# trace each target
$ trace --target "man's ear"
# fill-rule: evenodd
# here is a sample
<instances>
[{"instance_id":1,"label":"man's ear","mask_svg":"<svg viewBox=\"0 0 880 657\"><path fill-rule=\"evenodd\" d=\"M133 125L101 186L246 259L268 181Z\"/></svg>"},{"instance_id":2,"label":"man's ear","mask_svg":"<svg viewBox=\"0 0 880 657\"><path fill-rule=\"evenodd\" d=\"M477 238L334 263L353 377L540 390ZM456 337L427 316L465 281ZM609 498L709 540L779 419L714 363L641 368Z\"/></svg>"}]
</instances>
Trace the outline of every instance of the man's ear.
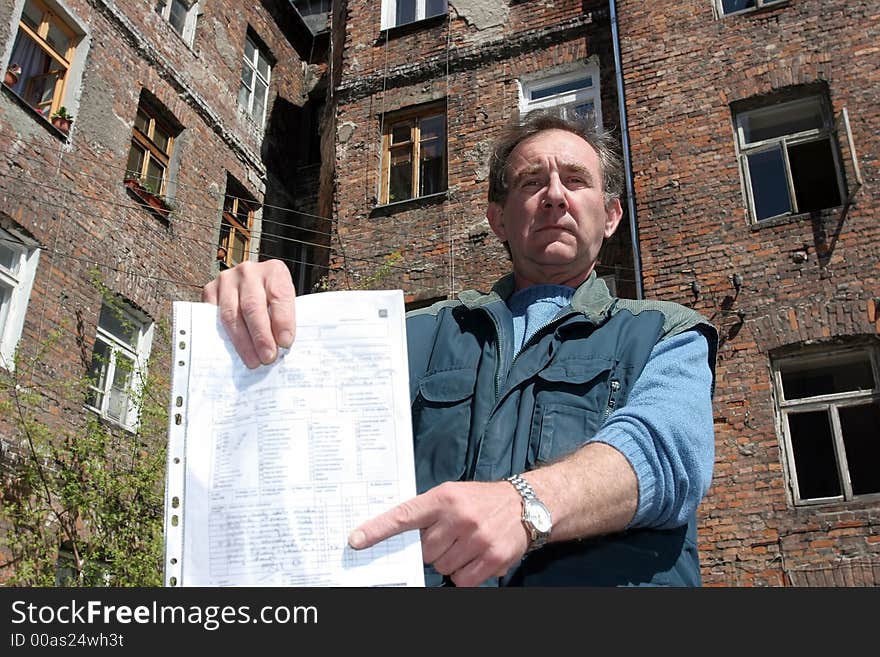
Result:
<instances>
[{"instance_id":1,"label":"man's ear","mask_svg":"<svg viewBox=\"0 0 880 657\"><path fill-rule=\"evenodd\" d=\"M619 198L614 198L606 204L606 216L604 232L605 239L610 238L616 230L622 217L623 212Z\"/></svg>"},{"instance_id":2,"label":"man's ear","mask_svg":"<svg viewBox=\"0 0 880 657\"><path fill-rule=\"evenodd\" d=\"M486 211L486 216L490 226L498 238L502 241L507 241L506 232L503 219L503 207L499 204L495 202L490 202Z\"/></svg>"}]
</instances>

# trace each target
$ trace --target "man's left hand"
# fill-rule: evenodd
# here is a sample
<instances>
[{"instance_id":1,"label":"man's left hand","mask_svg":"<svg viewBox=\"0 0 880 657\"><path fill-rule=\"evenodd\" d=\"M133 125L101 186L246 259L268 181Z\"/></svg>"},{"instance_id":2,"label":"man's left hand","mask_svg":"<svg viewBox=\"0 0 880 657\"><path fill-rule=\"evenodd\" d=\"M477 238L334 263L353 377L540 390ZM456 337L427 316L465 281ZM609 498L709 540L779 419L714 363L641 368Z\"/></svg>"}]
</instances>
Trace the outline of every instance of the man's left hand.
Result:
<instances>
[{"instance_id":1,"label":"man's left hand","mask_svg":"<svg viewBox=\"0 0 880 657\"><path fill-rule=\"evenodd\" d=\"M349 544L356 549L363 549L407 530L420 529L423 562L432 565L441 575L448 575L457 586L475 586L494 576L502 576L523 556L528 546L528 535L522 523L522 503L518 492L507 481L497 482L447 482L409 500L362 524L350 533Z\"/></svg>"}]
</instances>

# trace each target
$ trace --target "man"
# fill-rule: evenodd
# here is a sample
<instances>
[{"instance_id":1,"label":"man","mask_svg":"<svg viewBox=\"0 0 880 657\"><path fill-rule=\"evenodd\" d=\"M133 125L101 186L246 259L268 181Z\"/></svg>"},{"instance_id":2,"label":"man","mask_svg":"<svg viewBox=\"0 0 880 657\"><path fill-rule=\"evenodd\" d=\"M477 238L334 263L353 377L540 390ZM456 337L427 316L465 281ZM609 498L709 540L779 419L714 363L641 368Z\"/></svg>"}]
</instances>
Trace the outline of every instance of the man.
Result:
<instances>
[{"instance_id":1,"label":"man","mask_svg":"<svg viewBox=\"0 0 880 657\"><path fill-rule=\"evenodd\" d=\"M427 583L526 585L700 585L695 512L711 481L714 453L711 398L716 331L695 312L673 303L615 299L593 272L602 242L613 234L622 216L619 194L622 167L607 140L559 118L542 113L509 130L498 143L491 161L488 222L510 253L514 272L496 283L490 294L471 292L408 315L407 332L418 496L353 529L348 542L359 550L408 529L420 529ZM290 346L294 333L293 286L283 264L243 263L207 285L202 299L220 306L222 319L244 361L251 367L274 361L277 345Z\"/></svg>"}]
</instances>

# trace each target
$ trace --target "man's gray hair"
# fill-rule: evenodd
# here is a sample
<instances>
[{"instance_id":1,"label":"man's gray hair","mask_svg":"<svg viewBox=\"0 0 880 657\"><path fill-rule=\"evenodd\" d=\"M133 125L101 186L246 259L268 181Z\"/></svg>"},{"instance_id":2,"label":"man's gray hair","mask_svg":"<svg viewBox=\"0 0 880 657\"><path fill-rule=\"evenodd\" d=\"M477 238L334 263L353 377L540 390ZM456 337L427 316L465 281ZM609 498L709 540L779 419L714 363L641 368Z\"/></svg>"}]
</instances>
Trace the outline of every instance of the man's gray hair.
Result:
<instances>
[{"instance_id":1,"label":"man's gray hair","mask_svg":"<svg viewBox=\"0 0 880 657\"><path fill-rule=\"evenodd\" d=\"M490 157L489 187L488 200L503 205L508 195L507 171L509 158L514 149L525 140L547 130L561 130L570 132L582 138L594 149L598 156L606 206L612 199L620 197L623 185L623 167L617 143L611 135L605 131L596 129L592 115L576 119L568 119L563 117L558 110L532 111L520 123L509 126L497 140Z\"/></svg>"}]
</instances>

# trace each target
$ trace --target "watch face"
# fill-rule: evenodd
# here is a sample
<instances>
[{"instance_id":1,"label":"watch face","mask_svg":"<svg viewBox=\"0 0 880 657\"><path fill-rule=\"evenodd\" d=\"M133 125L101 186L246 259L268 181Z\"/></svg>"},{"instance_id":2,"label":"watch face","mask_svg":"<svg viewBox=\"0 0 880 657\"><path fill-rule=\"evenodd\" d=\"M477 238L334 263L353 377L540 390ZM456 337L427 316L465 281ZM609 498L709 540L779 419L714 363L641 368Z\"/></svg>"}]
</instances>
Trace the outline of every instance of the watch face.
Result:
<instances>
[{"instance_id":1,"label":"watch face","mask_svg":"<svg viewBox=\"0 0 880 657\"><path fill-rule=\"evenodd\" d=\"M534 527L536 531L542 534L549 533L552 527L551 515L545 505L539 501L531 500L526 504L525 511L526 520Z\"/></svg>"}]
</instances>

